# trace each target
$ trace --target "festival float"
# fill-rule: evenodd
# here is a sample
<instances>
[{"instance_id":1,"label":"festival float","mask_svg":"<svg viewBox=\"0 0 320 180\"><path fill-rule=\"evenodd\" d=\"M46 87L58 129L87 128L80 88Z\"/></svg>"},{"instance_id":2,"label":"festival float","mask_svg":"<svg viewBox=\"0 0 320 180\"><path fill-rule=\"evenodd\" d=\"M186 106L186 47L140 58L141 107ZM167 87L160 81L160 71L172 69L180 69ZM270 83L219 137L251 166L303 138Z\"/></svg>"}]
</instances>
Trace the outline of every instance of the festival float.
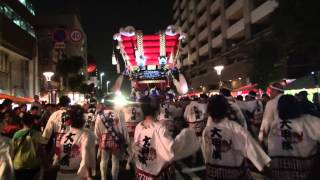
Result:
<instances>
[{"instance_id":1,"label":"festival float","mask_svg":"<svg viewBox=\"0 0 320 180\"><path fill-rule=\"evenodd\" d=\"M132 89L140 92L154 88L161 90L165 90L169 88L174 84L178 93L183 94L187 93L188 89L187 83L183 75L179 70L181 65L180 60L181 43L186 37L184 33L182 33L180 28L176 26L169 26L163 31L153 34L143 34L143 32L139 30L135 30L133 26L129 26L120 29L119 33L114 35L114 39L117 43L116 46L119 51L120 57L116 57L115 51L113 54L111 63L117 67L117 72L121 74L115 85L114 92L120 89L121 85L120 85L124 75L128 75L131 81ZM122 59L125 67L123 72L120 72L120 68L119 59Z\"/></svg>"}]
</instances>

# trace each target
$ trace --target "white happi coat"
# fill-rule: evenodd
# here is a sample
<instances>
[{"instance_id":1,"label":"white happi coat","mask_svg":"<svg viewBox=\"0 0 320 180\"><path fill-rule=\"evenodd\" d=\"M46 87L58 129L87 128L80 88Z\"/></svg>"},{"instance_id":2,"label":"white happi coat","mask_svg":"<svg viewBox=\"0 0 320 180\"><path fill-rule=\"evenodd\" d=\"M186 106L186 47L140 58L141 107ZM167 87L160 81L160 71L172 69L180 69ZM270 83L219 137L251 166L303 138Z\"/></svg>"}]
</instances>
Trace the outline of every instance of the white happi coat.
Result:
<instances>
[{"instance_id":1,"label":"white happi coat","mask_svg":"<svg viewBox=\"0 0 320 180\"><path fill-rule=\"evenodd\" d=\"M270 132L268 138L268 152L272 160L271 166L272 174L273 179L282 179L285 175L286 179L307 179L311 172L314 167L315 163L317 159L316 156L318 148L317 143L320 143L320 119L311 115L303 115L300 117L295 119L283 120L279 118L273 121L271 125Z\"/></svg>"},{"instance_id":2,"label":"white happi coat","mask_svg":"<svg viewBox=\"0 0 320 180\"><path fill-rule=\"evenodd\" d=\"M279 100L282 95L278 95L278 96L269 101L268 102L266 105L263 117L262 123L260 128L259 137L259 141L262 142L267 138L271 125L274 120L279 118L278 113L278 102Z\"/></svg>"},{"instance_id":3,"label":"white happi coat","mask_svg":"<svg viewBox=\"0 0 320 180\"><path fill-rule=\"evenodd\" d=\"M180 159L190 155L194 153L199 149L199 145L197 142L197 138L193 130L186 128L182 130L180 134L177 135L175 139L171 138L168 132L167 128L158 122L153 122L147 127L144 126L142 121L137 126L135 132L134 139L135 163L137 169L153 176L157 176L163 168L165 168L170 165L172 161Z\"/></svg>"},{"instance_id":4,"label":"white happi coat","mask_svg":"<svg viewBox=\"0 0 320 180\"><path fill-rule=\"evenodd\" d=\"M88 176L88 172L87 169L90 168L94 177L95 173L96 162L95 149L95 137L93 133L87 130L83 129L79 129L71 128L62 138L60 144L58 153L60 168L61 171L65 170L68 171L75 171L75 173L68 173L64 174L63 172L59 172L57 178L59 180L68 179L72 179L77 180L82 179Z\"/></svg>"},{"instance_id":5,"label":"white happi coat","mask_svg":"<svg viewBox=\"0 0 320 180\"><path fill-rule=\"evenodd\" d=\"M202 134L203 129L205 128L207 117L207 104L205 103L200 103L196 101L191 101L189 105L187 105L185 109L184 116L185 119L189 125L189 127L193 128L197 134L197 136L201 136Z\"/></svg>"},{"instance_id":6,"label":"white happi coat","mask_svg":"<svg viewBox=\"0 0 320 180\"><path fill-rule=\"evenodd\" d=\"M247 129L247 125L245 117L241 110L240 106L237 103L234 99L233 97L226 97L226 99L227 99L231 109L232 112L234 112L229 114L229 119L230 119L237 122L243 127L246 129Z\"/></svg>"},{"instance_id":7,"label":"white happi coat","mask_svg":"<svg viewBox=\"0 0 320 180\"><path fill-rule=\"evenodd\" d=\"M98 139L99 143L99 148L103 150L110 150L114 152L119 150L120 148L119 144L117 144L114 134L108 130L104 124L104 118L106 118L110 113L113 117L113 126L114 130L122 136L123 136L124 143L129 143L129 137L128 132L125 125L125 122L121 120L120 115L119 117L119 112L115 112L114 110L104 110L104 112L103 113L98 115L96 119L95 126L95 134Z\"/></svg>"},{"instance_id":8,"label":"white happi coat","mask_svg":"<svg viewBox=\"0 0 320 180\"><path fill-rule=\"evenodd\" d=\"M96 118L96 114L92 113L86 113L84 114L85 118L85 123L84 128L91 130L93 133L94 131L95 122Z\"/></svg>"},{"instance_id":9,"label":"white happi coat","mask_svg":"<svg viewBox=\"0 0 320 180\"><path fill-rule=\"evenodd\" d=\"M13 151L12 153L13 149L11 142L11 141L9 138L5 137L0 134L0 180L13 180L14 178L14 171L11 156L12 158Z\"/></svg>"},{"instance_id":10,"label":"white happi coat","mask_svg":"<svg viewBox=\"0 0 320 180\"><path fill-rule=\"evenodd\" d=\"M317 150L317 145L320 141L320 119L314 116L310 115L302 115L300 118L289 120L288 126L292 129L289 129L291 135L288 140L291 145L292 149L286 150L286 148L282 146L284 140L286 140L284 136L283 131L288 129L284 124L280 118L277 119L272 122L270 132L268 138L268 152L271 157L276 156L302 157L307 158L312 156L316 154Z\"/></svg>"},{"instance_id":11,"label":"white happi coat","mask_svg":"<svg viewBox=\"0 0 320 180\"><path fill-rule=\"evenodd\" d=\"M126 125L127 130L130 137L131 138L135 137L134 136L134 132L137 125L137 124L143 120L143 113L141 107L137 104L131 104L133 105L129 105L123 108L122 112L123 114L123 118Z\"/></svg>"},{"instance_id":12,"label":"white happi coat","mask_svg":"<svg viewBox=\"0 0 320 180\"><path fill-rule=\"evenodd\" d=\"M173 110L173 105L170 104L170 102L166 102L160 105L159 113L158 118L158 119L160 123L167 127L171 134L173 132L174 128Z\"/></svg>"},{"instance_id":13,"label":"white happi coat","mask_svg":"<svg viewBox=\"0 0 320 180\"><path fill-rule=\"evenodd\" d=\"M61 109L53 113L50 117L47 123L42 135L47 143L53 134L55 138L55 155L58 148L58 146L60 143L62 137L65 133L69 131L70 127L70 124L67 122L62 122L64 121L64 117L66 117L66 110L62 108ZM54 156L54 160L53 164L56 164L57 162L56 156Z\"/></svg>"},{"instance_id":14,"label":"white happi coat","mask_svg":"<svg viewBox=\"0 0 320 180\"><path fill-rule=\"evenodd\" d=\"M244 161L244 158L248 158L255 166L258 170L262 171L263 167L270 163L271 160L258 144L251 136L248 131L241 126L237 123L226 118L217 123L213 121L210 116L207 121L210 121L209 125L204 129L202 140L202 150L205 162L207 164L224 167L241 167Z\"/></svg>"}]
</instances>

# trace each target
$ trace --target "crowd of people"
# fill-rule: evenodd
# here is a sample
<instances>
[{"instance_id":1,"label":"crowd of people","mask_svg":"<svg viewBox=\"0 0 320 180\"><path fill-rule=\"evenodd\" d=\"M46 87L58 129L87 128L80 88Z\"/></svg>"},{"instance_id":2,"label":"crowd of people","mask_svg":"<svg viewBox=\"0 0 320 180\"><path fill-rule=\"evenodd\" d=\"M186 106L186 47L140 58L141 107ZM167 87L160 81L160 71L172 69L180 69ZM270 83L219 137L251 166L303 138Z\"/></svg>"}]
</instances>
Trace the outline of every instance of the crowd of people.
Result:
<instances>
[{"instance_id":1,"label":"crowd of people","mask_svg":"<svg viewBox=\"0 0 320 180\"><path fill-rule=\"evenodd\" d=\"M307 98L307 94L304 90L295 96L289 95L284 95L284 87L279 83L273 83L269 86L270 97L265 94L261 96L252 90L245 98L240 97L232 97L230 90L224 88L220 89L220 94L208 97L205 93L198 97L175 99L172 94L161 95L157 93L148 93L138 97L133 97L127 105L118 107L112 100L112 96L108 96L103 104L94 101L83 105L70 105L70 99L65 96L60 97L58 105L42 104L36 99L28 112L26 104L12 109L12 101L8 99L4 100L0 107L0 180L43 179L74 180L87 179L107 179L110 175L114 180L118 179L120 166L124 165L127 170L133 168L135 172L135 179L152 180L168 180L175 179L175 162L191 156L196 160L201 158L206 168L205 179L235 180L252 178L250 172L255 171L275 180L294 179L304 180L311 179L320 179L319 169L320 115L319 95L315 94L312 103Z\"/></svg>"}]
</instances>

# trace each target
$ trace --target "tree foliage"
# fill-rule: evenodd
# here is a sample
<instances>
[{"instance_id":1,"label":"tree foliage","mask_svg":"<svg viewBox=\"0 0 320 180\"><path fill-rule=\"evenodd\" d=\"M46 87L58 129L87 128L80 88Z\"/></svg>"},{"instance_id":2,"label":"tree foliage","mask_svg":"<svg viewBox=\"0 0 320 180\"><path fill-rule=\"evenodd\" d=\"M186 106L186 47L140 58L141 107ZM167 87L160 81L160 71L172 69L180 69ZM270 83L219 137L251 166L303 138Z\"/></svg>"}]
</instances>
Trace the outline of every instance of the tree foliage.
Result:
<instances>
[{"instance_id":1,"label":"tree foliage","mask_svg":"<svg viewBox=\"0 0 320 180\"><path fill-rule=\"evenodd\" d=\"M81 69L83 69L84 65L84 60L82 57L78 56L72 56L68 58L61 59L58 61L56 69L58 73L63 79L65 83L64 83L67 89L68 90L75 91L79 91L80 89L80 84L82 83L83 79L83 77L78 74Z\"/></svg>"},{"instance_id":2,"label":"tree foliage","mask_svg":"<svg viewBox=\"0 0 320 180\"><path fill-rule=\"evenodd\" d=\"M269 39L263 39L256 43L254 47L252 48L251 57L253 60L253 68L250 75L250 78L253 83L257 83L261 89L265 89L268 85L270 82L278 80L283 77L284 77L285 73L284 63L284 59L282 59L282 54L280 50L279 44L276 40L272 38L267 38Z\"/></svg>"},{"instance_id":3,"label":"tree foliage","mask_svg":"<svg viewBox=\"0 0 320 180\"><path fill-rule=\"evenodd\" d=\"M320 0L280 0L278 8L275 11L272 17L273 27L274 36L281 42L281 50L287 59L288 69L288 77L297 77L305 75L311 71L320 69L320 64L318 63L320 58L320 23L317 19L320 15Z\"/></svg>"}]
</instances>

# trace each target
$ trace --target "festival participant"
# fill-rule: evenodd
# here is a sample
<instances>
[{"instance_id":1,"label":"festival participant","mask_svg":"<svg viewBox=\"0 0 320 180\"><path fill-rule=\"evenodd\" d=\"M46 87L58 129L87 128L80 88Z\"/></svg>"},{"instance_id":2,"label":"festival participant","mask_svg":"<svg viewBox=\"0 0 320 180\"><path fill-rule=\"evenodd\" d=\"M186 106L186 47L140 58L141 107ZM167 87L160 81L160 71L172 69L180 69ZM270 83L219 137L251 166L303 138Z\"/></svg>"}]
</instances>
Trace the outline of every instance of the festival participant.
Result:
<instances>
[{"instance_id":1,"label":"festival participant","mask_svg":"<svg viewBox=\"0 0 320 180\"><path fill-rule=\"evenodd\" d=\"M68 107L70 103L70 98L66 96L62 96L61 98L60 96L59 103L60 109L52 114L49 119L46 125L42 135L44 138L47 145L52 136L53 136L55 140L54 145L60 145L60 142L63 135L70 129L69 124L69 122L67 122L67 114L66 112ZM55 156L54 160L53 165L57 165L57 160Z\"/></svg>"},{"instance_id":2,"label":"festival participant","mask_svg":"<svg viewBox=\"0 0 320 180\"><path fill-rule=\"evenodd\" d=\"M173 113L174 107L169 99L166 99L165 101L160 104L159 113L158 117L157 118L161 124L167 127L171 135L173 135L174 127L174 120Z\"/></svg>"},{"instance_id":3,"label":"festival participant","mask_svg":"<svg viewBox=\"0 0 320 180\"><path fill-rule=\"evenodd\" d=\"M130 168L130 164L133 158L133 155L132 148L135 129L138 123L142 121L143 119L143 115L139 102L134 102L136 103L131 103L127 105L122 109L120 117L123 118L122 122L125 122L126 128L128 132L130 141L128 145L129 146L128 150L129 156L127 160L126 169L129 170Z\"/></svg>"},{"instance_id":4,"label":"festival participant","mask_svg":"<svg viewBox=\"0 0 320 180\"><path fill-rule=\"evenodd\" d=\"M98 139L99 143L99 149L101 153L100 168L101 175L101 179L106 179L107 175L107 171L109 159L111 158L112 167L111 171L112 179L117 180L119 171L119 162L123 157L126 153L126 149L129 143L129 136L124 121L121 120L119 113L115 111L113 105L110 101L110 95L107 99L104 111L97 116L95 124L95 134Z\"/></svg>"},{"instance_id":5,"label":"festival participant","mask_svg":"<svg viewBox=\"0 0 320 180\"><path fill-rule=\"evenodd\" d=\"M262 120L263 116L263 106L262 102L258 99L255 97L257 96L256 92L252 91L250 91L248 95L248 100L246 101L237 101L237 103L246 116L247 120L248 129L251 133L254 138L257 139L258 139L258 137Z\"/></svg>"},{"instance_id":6,"label":"festival participant","mask_svg":"<svg viewBox=\"0 0 320 180\"><path fill-rule=\"evenodd\" d=\"M84 116L84 111L81 106L77 105L71 107L67 112L68 118L71 124L70 130L64 135L63 134L62 138L59 145L58 143L58 151L59 165L60 167L57 176L57 180L78 180L91 179L95 174L96 159L94 145L95 147L95 138L94 134L84 128L85 121Z\"/></svg>"},{"instance_id":7,"label":"festival participant","mask_svg":"<svg viewBox=\"0 0 320 180\"><path fill-rule=\"evenodd\" d=\"M207 113L207 103L204 102L206 101L201 101L197 98L194 98L186 107L184 113L184 117L189 126L190 127L194 129L198 137L201 137L203 129L204 129L206 125Z\"/></svg>"},{"instance_id":8,"label":"festival participant","mask_svg":"<svg viewBox=\"0 0 320 180\"><path fill-rule=\"evenodd\" d=\"M314 116L303 114L302 110L294 96L290 95L284 95L279 98L277 110L279 114L278 118L271 122L270 132L268 138L268 152L272 160L271 166L272 174L272 179L279 180L286 180L297 179L301 180L310 179L318 179L320 175L310 177L310 174L313 168L316 164L314 163L319 163L316 158L317 150L319 151L316 144L320 142L320 119Z\"/></svg>"},{"instance_id":9,"label":"festival participant","mask_svg":"<svg viewBox=\"0 0 320 180\"><path fill-rule=\"evenodd\" d=\"M241 110L241 109L235 100L231 95L231 91L230 90L226 88L222 88L221 90L220 88L220 94L224 96L227 100L229 104L229 108L228 117L229 119L234 121L238 123L246 129L247 129L247 125L245 117Z\"/></svg>"},{"instance_id":10,"label":"festival participant","mask_svg":"<svg viewBox=\"0 0 320 180\"><path fill-rule=\"evenodd\" d=\"M278 119L278 112L277 108L279 99L283 94L284 93L284 89L283 85L277 82L269 85L270 95L271 99L272 98L266 105L262 121L259 134L259 140L261 144L267 145L267 139L272 121L276 119Z\"/></svg>"},{"instance_id":11,"label":"festival participant","mask_svg":"<svg viewBox=\"0 0 320 180\"><path fill-rule=\"evenodd\" d=\"M229 103L222 95L216 95L209 99L208 110L209 117L207 121L210 121L204 130L202 138L202 150L206 167L206 179L235 180L247 179L249 178L244 165L245 158L249 159L260 172L272 161L252 137L247 130L237 123L229 119L228 118Z\"/></svg>"},{"instance_id":12,"label":"festival participant","mask_svg":"<svg viewBox=\"0 0 320 180\"><path fill-rule=\"evenodd\" d=\"M141 106L144 116L144 120L138 124L135 130L134 139L134 149L136 169L136 179L157 180L168 180L175 179L175 173L173 165L173 161L183 158L190 155L194 153L199 149L199 145L197 142L197 138L194 131L192 129L188 128L183 129L174 139L169 135L168 129L155 119L158 111L159 105L157 99L153 99L149 97L144 97L141 101Z\"/></svg>"},{"instance_id":13,"label":"festival participant","mask_svg":"<svg viewBox=\"0 0 320 180\"><path fill-rule=\"evenodd\" d=\"M96 109L95 105L91 104L91 106L90 104L87 110L87 113L85 113L85 123L84 128L85 128L92 131L93 132L94 132L94 128L96 117Z\"/></svg>"},{"instance_id":14,"label":"festival participant","mask_svg":"<svg viewBox=\"0 0 320 180\"><path fill-rule=\"evenodd\" d=\"M0 180L14 180L14 172L12 160L13 152L13 147L10 138L3 136L0 132L0 176ZM2 128L0 125L0 131L1 133L2 132Z\"/></svg>"}]
</instances>

